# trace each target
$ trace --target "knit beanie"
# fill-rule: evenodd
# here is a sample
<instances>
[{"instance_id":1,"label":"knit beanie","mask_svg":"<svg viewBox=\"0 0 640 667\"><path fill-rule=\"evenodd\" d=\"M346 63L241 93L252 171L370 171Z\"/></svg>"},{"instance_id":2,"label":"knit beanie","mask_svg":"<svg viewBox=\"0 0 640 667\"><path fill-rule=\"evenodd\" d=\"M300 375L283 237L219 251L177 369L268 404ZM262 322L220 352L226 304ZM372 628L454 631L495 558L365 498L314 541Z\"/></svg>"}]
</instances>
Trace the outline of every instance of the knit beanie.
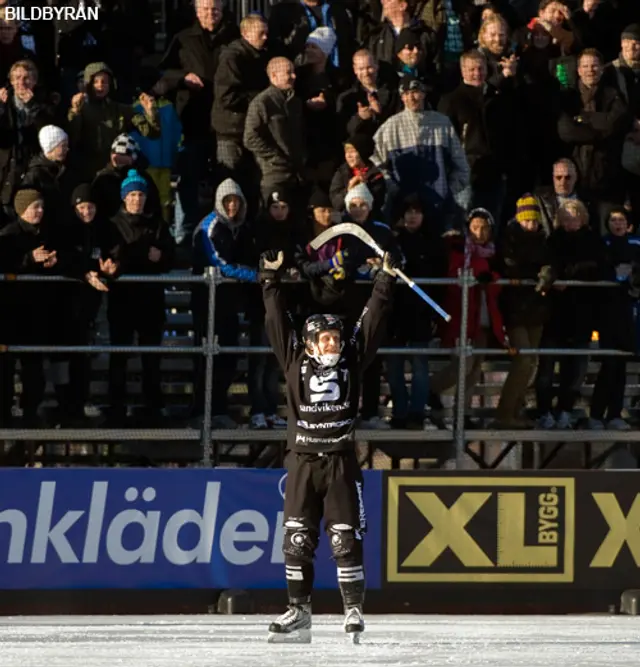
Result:
<instances>
[{"instance_id":1,"label":"knit beanie","mask_svg":"<svg viewBox=\"0 0 640 667\"><path fill-rule=\"evenodd\" d=\"M640 24L636 23L628 26L623 30L621 37L622 40L629 40L640 41Z\"/></svg>"},{"instance_id":2,"label":"knit beanie","mask_svg":"<svg viewBox=\"0 0 640 667\"><path fill-rule=\"evenodd\" d=\"M362 160L365 161L371 157L375 149L375 143L372 137L364 134L355 134L344 142L345 146L349 145L356 149Z\"/></svg>"},{"instance_id":3,"label":"knit beanie","mask_svg":"<svg viewBox=\"0 0 640 667\"><path fill-rule=\"evenodd\" d=\"M331 201L327 193L323 190L319 188L315 188L310 198L309 203L310 208L333 208Z\"/></svg>"},{"instance_id":4,"label":"knit beanie","mask_svg":"<svg viewBox=\"0 0 640 667\"><path fill-rule=\"evenodd\" d=\"M337 39L336 34L332 28L323 26L317 28L308 35L306 42L308 44L314 44L328 57L332 52L335 46Z\"/></svg>"},{"instance_id":5,"label":"knit beanie","mask_svg":"<svg viewBox=\"0 0 640 667\"><path fill-rule=\"evenodd\" d=\"M281 203L290 204L292 200L290 192L285 188L279 188L272 191L267 198L266 203L266 207L268 208L275 203Z\"/></svg>"},{"instance_id":6,"label":"knit beanie","mask_svg":"<svg viewBox=\"0 0 640 667\"><path fill-rule=\"evenodd\" d=\"M467 218L467 225L469 225L474 218L482 218L486 220L492 228L495 224L494 218L491 213L486 209L482 207L478 207L473 209L468 213Z\"/></svg>"},{"instance_id":7,"label":"knit beanie","mask_svg":"<svg viewBox=\"0 0 640 667\"><path fill-rule=\"evenodd\" d=\"M82 203L95 203L95 197L91 185L88 183L84 183L75 187L72 193L71 200L72 208Z\"/></svg>"},{"instance_id":8,"label":"knit beanie","mask_svg":"<svg viewBox=\"0 0 640 667\"><path fill-rule=\"evenodd\" d=\"M44 200L42 195L37 189L24 189L17 192L14 198L14 209L17 215L21 217L29 206L35 202Z\"/></svg>"},{"instance_id":9,"label":"knit beanie","mask_svg":"<svg viewBox=\"0 0 640 667\"><path fill-rule=\"evenodd\" d=\"M369 188L365 184L362 183L349 190L345 197L345 207L348 211L351 202L355 199L361 199L366 202L370 209L373 207L374 200Z\"/></svg>"},{"instance_id":10,"label":"knit beanie","mask_svg":"<svg viewBox=\"0 0 640 667\"><path fill-rule=\"evenodd\" d=\"M394 51L396 54L403 50L406 47L412 48L415 46L420 47L421 45L420 39L417 33L410 29L403 29L398 35L396 39Z\"/></svg>"},{"instance_id":11,"label":"knit beanie","mask_svg":"<svg viewBox=\"0 0 640 667\"><path fill-rule=\"evenodd\" d=\"M38 136L39 143L42 150L45 155L49 153L59 145L65 141L68 141L68 134L62 129L54 125L47 125L40 130Z\"/></svg>"},{"instance_id":12,"label":"knit beanie","mask_svg":"<svg viewBox=\"0 0 640 667\"><path fill-rule=\"evenodd\" d=\"M122 133L116 137L111 146L111 154L127 155L130 156L135 160L137 160L140 150L139 146L135 140L126 133Z\"/></svg>"},{"instance_id":13,"label":"knit beanie","mask_svg":"<svg viewBox=\"0 0 640 667\"><path fill-rule=\"evenodd\" d=\"M541 211L536 199L532 194L527 193L518 200L516 204L516 213L515 217L518 222L534 221L541 222Z\"/></svg>"},{"instance_id":14,"label":"knit beanie","mask_svg":"<svg viewBox=\"0 0 640 667\"><path fill-rule=\"evenodd\" d=\"M121 198L124 199L130 192L141 192L147 195L148 188L146 180L135 170L133 169L128 172L127 176L121 185Z\"/></svg>"}]
</instances>

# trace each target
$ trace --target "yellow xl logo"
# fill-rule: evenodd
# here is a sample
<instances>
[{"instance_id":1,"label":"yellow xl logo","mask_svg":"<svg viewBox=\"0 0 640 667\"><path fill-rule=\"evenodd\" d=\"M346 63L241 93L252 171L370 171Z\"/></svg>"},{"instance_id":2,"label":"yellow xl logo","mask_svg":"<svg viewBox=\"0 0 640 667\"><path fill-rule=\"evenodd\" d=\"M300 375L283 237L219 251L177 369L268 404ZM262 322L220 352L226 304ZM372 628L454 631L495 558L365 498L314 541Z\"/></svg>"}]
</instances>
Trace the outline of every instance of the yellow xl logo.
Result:
<instances>
[{"instance_id":1,"label":"yellow xl logo","mask_svg":"<svg viewBox=\"0 0 640 667\"><path fill-rule=\"evenodd\" d=\"M608 533L590 563L590 567L609 568L613 566L626 543L636 565L640 568L640 494L637 494L626 517L614 493L592 493L593 498L600 510L608 526Z\"/></svg>"},{"instance_id":2,"label":"yellow xl logo","mask_svg":"<svg viewBox=\"0 0 640 667\"><path fill-rule=\"evenodd\" d=\"M392 476L388 478L387 578L390 582L573 582L574 502L574 480L566 478L504 477L430 477Z\"/></svg>"}]
</instances>

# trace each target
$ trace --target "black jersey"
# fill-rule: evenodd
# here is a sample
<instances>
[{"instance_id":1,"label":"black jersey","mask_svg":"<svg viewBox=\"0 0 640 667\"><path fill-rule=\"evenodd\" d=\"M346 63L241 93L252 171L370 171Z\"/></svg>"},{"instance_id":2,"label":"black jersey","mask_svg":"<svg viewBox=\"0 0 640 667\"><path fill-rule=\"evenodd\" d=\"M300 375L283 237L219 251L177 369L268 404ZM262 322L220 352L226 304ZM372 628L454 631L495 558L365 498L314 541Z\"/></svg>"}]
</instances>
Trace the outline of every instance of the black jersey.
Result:
<instances>
[{"instance_id":1,"label":"black jersey","mask_svg":"<svg viewBox=\"0 0 640 667\"><path fill-rule=\"evenodd\" d=\"M289 316L279 283L269 281L262 287L266 314L265 325L272 347L285 373L288 410L288 448L293 451L316 453L351 449L354 445L355 420L357 416L362 372L373 360L385 336L388 316L391 309L391 295L394 279L381 270L376 277L371 295L351 333L347 334L338 364L330 368L321 367L306 354L303 343L298 337Z\"/></svg>"}]
</instances>

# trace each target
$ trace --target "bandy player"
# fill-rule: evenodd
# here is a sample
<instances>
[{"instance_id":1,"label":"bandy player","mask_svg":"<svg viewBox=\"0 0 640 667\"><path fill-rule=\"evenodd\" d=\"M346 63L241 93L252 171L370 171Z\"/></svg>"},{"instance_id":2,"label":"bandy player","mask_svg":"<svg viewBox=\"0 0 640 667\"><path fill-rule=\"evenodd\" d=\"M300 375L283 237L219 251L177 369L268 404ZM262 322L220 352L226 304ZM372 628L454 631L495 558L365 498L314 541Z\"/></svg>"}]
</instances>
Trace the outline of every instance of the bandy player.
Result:
<instances>
[{"instance_id":1,"label":"bandy player","mask_svg":"<svg viewBox=\"0 0 640 667\"><path fill-rule=\"evenodd\" d=\"M396 267L400 267L399 261L387 253L374 280L372 294L348 338L344 334L341 320L333 315L314 315L305 320L300 341L292 325L282 293L278 276L283 263L283 251L269 251L261 256L260 273L266 316L266 328L272 347L284 371L286 383L288 414L287 478L285 491L283 548L289 601L288 609L270 625L268 642L286 642L307 643L311 641L311 599L314 577L313 559L320 537L320 523L323 518L337 568L337 578L345 609L344 630L356 644L364 628L362 608L365 590L363 559L363 534L367 529L362 495L363 477L355 452L355 428L363 370L373 361L386 332Z\"/></svg>"}]
</instances>

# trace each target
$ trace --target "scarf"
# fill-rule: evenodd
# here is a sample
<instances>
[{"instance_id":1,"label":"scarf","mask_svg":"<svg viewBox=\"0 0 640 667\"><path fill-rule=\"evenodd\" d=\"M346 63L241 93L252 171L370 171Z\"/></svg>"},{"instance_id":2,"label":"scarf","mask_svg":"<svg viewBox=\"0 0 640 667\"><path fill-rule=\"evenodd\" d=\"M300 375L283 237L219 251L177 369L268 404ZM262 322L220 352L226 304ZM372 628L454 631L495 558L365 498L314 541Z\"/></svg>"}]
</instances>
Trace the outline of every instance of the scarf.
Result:
<instances>
[{"instance_id":1,"label":"scarf","mask_svg":"<svg viewBox=\"0 0 640 667\"><path fill-rule=\"evenodd\" d=\"M467 270L470 266L473 258L489 259L495 257L495 244L491 241L483 245L476 244L470 236L466 236L464 252L465 256L464 267Z\"/></svg>"},{"instance_id":2,"label":"scarf","mask_svg":"<svg viewBox=\"0 0 640 667\"><path fill-rule=\"evenodd\" d=\"M595 99L598 90L597 86L593 88L589 89L580 81L578 83L578 88L581 98L583 106L585 111L590 112L596 112Z\"/></svg>"}]
</instances>

